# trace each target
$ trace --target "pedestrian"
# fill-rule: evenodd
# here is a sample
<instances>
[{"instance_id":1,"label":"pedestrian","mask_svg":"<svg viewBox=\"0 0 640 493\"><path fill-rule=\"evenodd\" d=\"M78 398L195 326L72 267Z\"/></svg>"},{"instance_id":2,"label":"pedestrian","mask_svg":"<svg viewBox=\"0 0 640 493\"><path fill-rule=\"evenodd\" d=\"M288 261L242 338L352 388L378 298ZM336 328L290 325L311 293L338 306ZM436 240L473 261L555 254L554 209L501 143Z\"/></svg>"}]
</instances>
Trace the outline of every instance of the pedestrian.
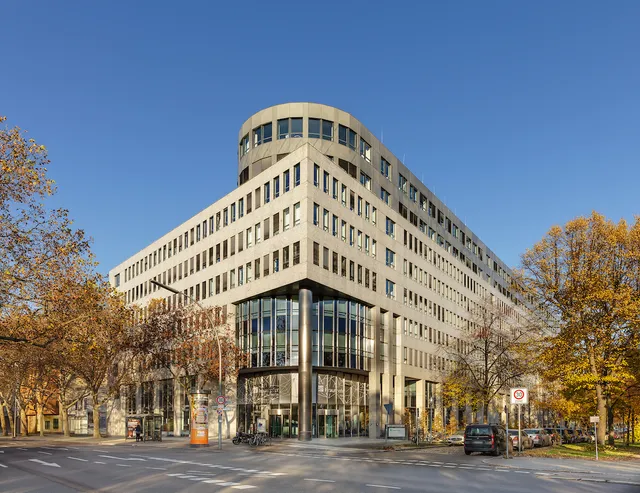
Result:
<instances>
[{"instance_id":1,"label":"pedestrian","mask_svg":"<svg viewBox=\"0 0 640 493\"><path fill-rule=\"evenodd\" d=\"M142 435L141 437L142 430L139 422L136 426L135 430L136 438L136 442L141 441L142 441Z\"/></svg>"}]
</instances>

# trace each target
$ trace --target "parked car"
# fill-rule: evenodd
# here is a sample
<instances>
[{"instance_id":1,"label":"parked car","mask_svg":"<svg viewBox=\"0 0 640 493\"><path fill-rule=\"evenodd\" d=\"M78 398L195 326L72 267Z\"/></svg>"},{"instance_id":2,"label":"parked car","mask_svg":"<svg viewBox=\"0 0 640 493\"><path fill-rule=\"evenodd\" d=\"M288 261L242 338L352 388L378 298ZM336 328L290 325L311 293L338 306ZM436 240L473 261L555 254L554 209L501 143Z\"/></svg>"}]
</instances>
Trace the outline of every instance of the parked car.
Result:
<instances>
[{"instance_id":1,"label":"parked car","mask_svg":"<svg viewBox=\"0 0 640 493\"><path fill-rule=\"evenodd\" d=\"M449 446L456 445L464 445L464 442L465 430L459 430L453 434L448 436L446 439L446 441Z\"/></svg>"},{"instance_id":2,"label":"parked car","mask_svg":"<svg viewBox=\"0 0 640 493\"><path fill-rule=\"evenodd\" d=\"M488 453L497 456L506 451L510 443L507 437L505 428L497 424L472 424L465 427L464 440L464 451L467 456L474 452Z\"/></svg>"},{"instance_id":3,"label":"parked car","mask_svg":"<svg viewBox=\"0 0 640 493\"><path fill-rule=\"evenodd\" d=\"M560 430L559 430L555 428L545 428L545 431L550 435L551 439L551 445L561 444L562 440Z\"/></svg>"},{"instance_id":4,"label":"parked car","mask_svg":"<svg viewBox=\"0 0 640 493\"><path fill-rule=\"evenodd\" d=\"M522 440L522 450L530 449L534 448L534 444L532 439L524 431L520 431L520 438L518 435L518 430L510 429L509 434L515 450L520 450L519 445L520 441L519 438L523 439Z\"/></svg>"},{"instance_id":5,"label":"parked car","mask_svg":"<svg viewBox=\"0 0 640 493\"><path fill-rule=\"evenodd\" d=\"M545 430L541 428L535 429L526 429L524 430L531 438L533 440L534 446L551 446L551 437L547 434Z\"/></svg>"},{"instance_id":6,"label":"parked car","mask_svg":"<svg viewBox=\"0 0 640 493\"><path fill-rule=\"evenodd\" d=\"M561 428L560 431L562 439L562 443L567 444L575 443L576 438L571 429L563 428Z\"/></svg>"}]
</instances>

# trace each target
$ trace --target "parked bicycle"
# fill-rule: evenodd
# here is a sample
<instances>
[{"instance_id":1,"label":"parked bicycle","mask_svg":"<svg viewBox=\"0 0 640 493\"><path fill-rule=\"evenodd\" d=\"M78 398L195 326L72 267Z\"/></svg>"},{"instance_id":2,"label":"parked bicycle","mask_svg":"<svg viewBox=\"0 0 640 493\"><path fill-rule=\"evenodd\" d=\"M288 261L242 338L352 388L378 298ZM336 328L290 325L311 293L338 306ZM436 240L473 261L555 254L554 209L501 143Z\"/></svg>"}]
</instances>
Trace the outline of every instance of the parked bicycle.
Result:
<instances>
[{"instance_id":1,"label":"parked bicycle","mask_svg":"<svg viewBox=\"0 0 640 493\"><path fill-rule=\"evenodd\" d=\"M236 436L232 439L232 444L237 445L241 443L250 443L250 440L252 440L254 435L252 434L241 432L237 432Z\"/></svg>"},{"instance_id":2,"label":"parked bicycle","mask_svg":"<svg viewBox=\"0 0 640 493\"><path fill-rule=\"evenodd\" d=\"M253 446L266 445L271 445L271 437L266 433L262 432L260 433L256 433L253 437L249 442L249 444Z\"/></svg>"}]
</instances>

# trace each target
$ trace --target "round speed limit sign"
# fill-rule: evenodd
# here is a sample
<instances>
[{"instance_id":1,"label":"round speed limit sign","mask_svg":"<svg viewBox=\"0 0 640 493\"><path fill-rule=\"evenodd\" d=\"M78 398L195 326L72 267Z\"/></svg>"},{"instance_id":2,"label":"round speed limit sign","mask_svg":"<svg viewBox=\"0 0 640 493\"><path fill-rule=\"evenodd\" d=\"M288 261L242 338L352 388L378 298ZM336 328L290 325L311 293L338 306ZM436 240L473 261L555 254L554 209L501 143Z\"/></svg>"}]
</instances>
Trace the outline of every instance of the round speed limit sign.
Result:
<instances>
[{"instance_id":1,"label":"round speed limit sign","mask_svg":"<svg viewBox=\"0 0 640 493\"><path fill-rule=\"evenodd\" d=\"M525 388L515 388L511 390L511 404L528 404L528 390Z\"/></svg>"}]
</instances>

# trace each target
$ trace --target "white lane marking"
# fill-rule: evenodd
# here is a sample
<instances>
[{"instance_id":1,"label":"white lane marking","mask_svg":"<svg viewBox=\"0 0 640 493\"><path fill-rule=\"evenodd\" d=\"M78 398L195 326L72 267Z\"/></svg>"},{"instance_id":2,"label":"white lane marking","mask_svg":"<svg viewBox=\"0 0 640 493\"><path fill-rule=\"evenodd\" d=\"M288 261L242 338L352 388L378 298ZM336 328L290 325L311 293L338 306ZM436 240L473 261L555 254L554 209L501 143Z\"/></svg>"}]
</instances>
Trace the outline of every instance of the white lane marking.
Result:
<instances>
[{"instance_id":1,"label":"white lane marking","mask_svg":"<svg viewBox=\"0 0 640 493\"><path fill-rule=\"evenodd\" d=\"M25 448L18 447L18 451L19 450L27 451L29 449Z\"/></svg>"},{"instance_id":2,"label":"white lane marking","mask_svg":"<svg viewBox=\"0 0 640 493\"><path fill-rule=\"evenodd\" d=\"M166 468L154 467L145 467L145 469L157 470L166 471Z\"/></svg>"},{"instance_id":3,"label":"white lane marking","mask_svg":"<svg viewBox=\"0 0 640 493\"><path fill-rule=\"evenodd\" d=\"M38 453L47 455L51 455L53 454L49 452L39 451L38 452Z\"/></svg>"},{"instance_id":4,"label":"white lane marking","mask_svg":"<svg viewBox=\"0 0 640 493\"><path fill-rule=\"evenodd\" d=\"M121 464L116 464L117 466L122 467L132 467L131 465Z\"/></svg>"},{"instance_id":5,"label":"white lane marking","mask_svg":"<svg viewBox=\"0 0 640 493\"><path fill-rule=\"evenodd\" d=\"M528 471L523 471L515 470L517 471L512 471L516 473L526 474L530 474L530 472Z\"/></svg>"},{"instance_id":6,"label":"white lane marking","mask_svg":"<svg viewBox=\"0 0 640 493\"><path fill-rule=\"evenodd\" d=\"M190 478L191 481L202 481L208 479L205 477L197 477L193 478Z\"/></svg>"},{"instance_id":7,"label":"white lane marking","mask_svg":"<svg viewBox=\"0 0 640 493\"><path fill-rule=\"evenodd\" d=\"M549 476L550 474L551 473L537 472L534 474L538 475Z\"/></svg>"},{"instance_id":8,"label":"white lane marking","mask_svg":"<svg viewBox=\"0 0 640 493\"><path fill-rule=\"evenodd\" d=\"M100 464L104 465L107 463L99 461L94 461L95 464Z\"/></svg>"},{"instance_id":9,"label":"white lane marking","mask_svg":"<svg viewBox=\"0 0 640 493\"><path fill-rule=\"evenodd\" d=\"M108 453L108 451L94 449L93 451L96 452L104 453Z\"/></svg>"},{"instance_id":10,"label":"white lane marking","mask_svg":"<svg viewBox=\"0 0 640 493\"><path fill-rule=\"evenodd\" d=\"M254 488L257 486L247 485L235 485L237 486L232 486L233 489L249 489Z\"/></svg>"},{"instance_id":11,"label":"white lane marking","mask_svg":"<svg viewBox=\"0 0 640 493\"><path fill-rule=\"evenodd\" d=\"M394 489L401 489L400 487L385 485L370 484L366 484L365 486L377 488Z\"/></svg>"},{"instance_id":12,"label":"white lane marking","mask_svg":"<svg viewBox=\"0 0 640 493\"><path fill-rule=\"evenodd\" d=\"M321 482L335 483L335 481L333 480L323 479L309 478L305 478L304 481Z\"/></svg>"},{"instance_id":13,"label":"white lane marking","mask_svg":"<svg viewBox=\"0 0 640 493\"><path fill-rule=\"evenodd\" d=\"M456 466L449 465L445 465L441 467L448 468L456 468Z\"/></svg>"},{"instance_id":14,"label":"white lane marking","mask_svg":"<svg viewBox=\"0 0 640 493\"><path fill-rule=\"evenodd\" d=\"M100 455L99 457L112 459L130 461L145 461L145 459L141 458L136 458L138 457L133 458L129 458L119 457L107 455Z\"/></svg>"},{"instance_id":15,"label":"white lane marking","mask_svg":"<svg viewBox=\"0 0 640 493\"><path fill-rule=\"evenodd\" d=\"M0 453L3 453L4 455L4 451L2 450L0 450Z\"/></svg>"},{"instance_id":16,"label":"white lane marking","mask_svg":"<svg viewBox=\"0 0 640 493\"><path fill-rule=\"evenodd\" d=\"M68 449L63 447L47 447L43 446L39 448L41 448L47 450L52 450L56 451L59 450L68 451Z\"/></svg>"},{"instance_id":17,"label":"white lane marking","mask_svg":"<svg viewBox=\"0 0 640 493\"><path fill-rule=\"evenodd\" d=\"M60 467L57 463L48 463L38 459L28 459L28 461L36 462L45 466L61 468Z\"/></svg>"},{"instance_id":18,"label":"white lane marking","mask_svg":"<svg viewBox=\"0 0 640 493\"><path fill-rule=\"evenodd\" d=\"M213 479L209 479L202 482L204 483L213 484L217 484L225 482L225 480Z\"/></svg>"},{"instance_id":19,"label":"white lane marking","mask_svg":"<svg viewBox=\"0 0 640 493\"><path fill-rule=\"evenodd\" d=\"M189 471L185 471L189 474L193 474L208 475L216 475L216 473L207 472L201 471L187 470Z\"/></svg>"},{"instance_id":20,"label":"white lane marking","mask_svg":"<svg viewBox=\"0 0 640 493\"><path fill-rule=\"evenodd\" d=\"M9 467L5 465L0 463L0 467L4 468L8 468Z\"/></svg>"},{"instance_id":21,"label":"white lane marking","mask_svg":"<svg viewBox=\"0 0 640 493\"><path fill-rule=\"evenodd\" d=\"M66 457L69 459L78 461L87 462L89 461L86 459L79 458L68 456L70 457Z\"/></svg>"},{"instance_id":22,"label":"white lane marking","mask_svg":"<svg viewBox=\"0 0 640 493\"><path fill-rule=\"evenodd\" d=\"M79 447L76 447L68 446L69 449L75 450L79 450Z\"/></svg>"}]
</instances>

